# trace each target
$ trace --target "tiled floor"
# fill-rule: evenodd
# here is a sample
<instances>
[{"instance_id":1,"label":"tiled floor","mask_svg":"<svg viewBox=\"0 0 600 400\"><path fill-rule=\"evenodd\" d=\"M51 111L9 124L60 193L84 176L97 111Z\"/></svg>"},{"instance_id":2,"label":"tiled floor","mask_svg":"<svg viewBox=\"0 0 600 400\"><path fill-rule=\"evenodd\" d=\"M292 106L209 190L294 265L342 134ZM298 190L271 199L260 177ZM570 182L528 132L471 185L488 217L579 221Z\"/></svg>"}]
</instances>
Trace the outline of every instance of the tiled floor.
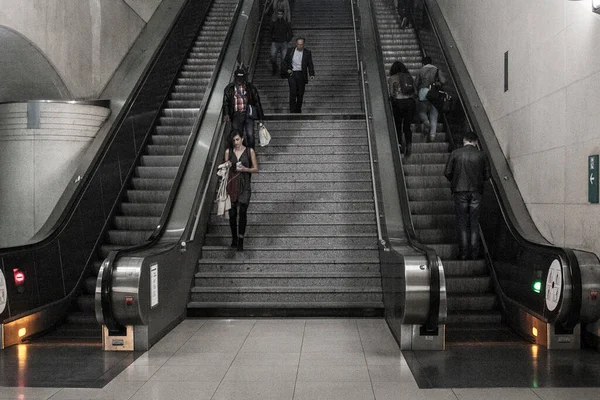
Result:
<instances>
[{"instance_id":1,"label":"tiled floor","mask_svg":"<svg viewBox=\"0 0 600 400\"><path fill-rule=\"evenodd\" d=\"M148 352L138 358L116 378L102 389L52 388L0 388L0 399L133 399L137 400L168 399L259 400L274 399L314 400L421 399L595 399L600 398L600 388L546 389L511 388L495 389L419 389L403 356L382 319L322 319L198 320L190 319L183 322Z\"/></svg>"}]
</instances>

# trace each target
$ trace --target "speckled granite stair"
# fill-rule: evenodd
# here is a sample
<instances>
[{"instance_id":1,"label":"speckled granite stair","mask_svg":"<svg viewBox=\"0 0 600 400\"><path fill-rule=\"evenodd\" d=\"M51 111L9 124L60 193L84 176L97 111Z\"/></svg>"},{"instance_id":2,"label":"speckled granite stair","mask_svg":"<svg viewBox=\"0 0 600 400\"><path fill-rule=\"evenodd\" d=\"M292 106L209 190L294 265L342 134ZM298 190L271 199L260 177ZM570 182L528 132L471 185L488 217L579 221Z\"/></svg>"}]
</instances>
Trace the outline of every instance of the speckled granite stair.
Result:
<instances>
[{"instance_id":1,"label":"speckled granite stair","mask_svg":"<svg viewBox=\"0 0 600 400\"><path fill-rule=\"evenodd\" d=\"M238 252L229 247L231 236L228 220L212 213L188 306L188 315L274 315L279 316L302 315L380 315L383 309L379 255L368 150L361 144L366 142L366 122L359 120L290 121L281 119L268 121L268 126L277 146L256 149L260 170L252 179L252 200L248 212L248 226L244 243L245 252ZM335 137L345 131L356 143L352 147ZM319 147L304 145L312 138L330 138ZM353 155L349 160L334 158L341 154ZM325 147L330 155L319 156Z\"/></svg>"}]
</instances>

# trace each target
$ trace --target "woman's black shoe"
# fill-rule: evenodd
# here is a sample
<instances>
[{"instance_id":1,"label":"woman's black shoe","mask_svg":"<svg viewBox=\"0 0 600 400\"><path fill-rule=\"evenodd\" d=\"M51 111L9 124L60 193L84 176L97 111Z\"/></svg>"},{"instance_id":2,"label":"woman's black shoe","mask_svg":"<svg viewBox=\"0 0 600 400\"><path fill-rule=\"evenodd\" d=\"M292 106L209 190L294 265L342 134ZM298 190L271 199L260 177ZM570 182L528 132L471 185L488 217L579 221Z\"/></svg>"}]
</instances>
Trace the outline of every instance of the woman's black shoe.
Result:
<instances>
[{"instance_id":1,"label":"woman's black shoe","mask_svg":"<svg viewBox=\"0 0 600 400\"><path fill-rule=\"evenodd\" d=\"M230 247L235 248L238 246L238 239L237 237L233 237L232 240Z\"/></svg>"},{"instance_id":2,"label":"woman's black shoe","mask_svg":"<svg viewBox=\"0 0 600 400\"><path fill-rule=\"evenodd\" d=\"M242 238L238 238L237 243L237 251L244 251L243 247L243 243L244 239Z\"/></svg>"}]
</instances>

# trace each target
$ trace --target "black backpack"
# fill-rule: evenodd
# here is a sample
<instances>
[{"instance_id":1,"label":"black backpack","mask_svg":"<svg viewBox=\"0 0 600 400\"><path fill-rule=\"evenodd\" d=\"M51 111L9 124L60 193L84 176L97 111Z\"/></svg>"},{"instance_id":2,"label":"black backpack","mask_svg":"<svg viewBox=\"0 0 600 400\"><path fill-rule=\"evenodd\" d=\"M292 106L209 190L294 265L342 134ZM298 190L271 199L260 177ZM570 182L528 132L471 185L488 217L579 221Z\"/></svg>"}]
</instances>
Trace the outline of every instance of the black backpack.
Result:
<instances>
[{"instance_id":1,"label":"black backpack","mask_svg":"<svg viewBox=\"0 0 600 400\"><path fill-rule=\"evenodd\" d=\"M414 82L412 76L408 73L400 73L398 77L398 86L394 88L397 94L399 91L403 95L411 95L415 93Z\"/></svg>"}]
</instances>

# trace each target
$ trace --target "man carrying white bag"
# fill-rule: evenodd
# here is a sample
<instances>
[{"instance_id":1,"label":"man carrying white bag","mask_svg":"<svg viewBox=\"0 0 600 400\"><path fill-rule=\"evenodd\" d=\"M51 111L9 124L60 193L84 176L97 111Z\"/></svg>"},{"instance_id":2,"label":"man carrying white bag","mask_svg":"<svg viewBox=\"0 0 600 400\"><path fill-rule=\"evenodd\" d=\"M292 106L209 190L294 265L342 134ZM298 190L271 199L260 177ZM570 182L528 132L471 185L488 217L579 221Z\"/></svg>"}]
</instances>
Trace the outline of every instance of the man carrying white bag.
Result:
<instances>
[{"instance_id":1,"label":"man carrying white bag","mask_svg":"<svg viewBox=\"0 0 600 400\"><path fill-rule=\"evenodd\" d=\"M267 129L263 123L259 123L259 143L261 147L263 147L269 144L271 139L271 136Z\"/></svg>"}]
</instances>

